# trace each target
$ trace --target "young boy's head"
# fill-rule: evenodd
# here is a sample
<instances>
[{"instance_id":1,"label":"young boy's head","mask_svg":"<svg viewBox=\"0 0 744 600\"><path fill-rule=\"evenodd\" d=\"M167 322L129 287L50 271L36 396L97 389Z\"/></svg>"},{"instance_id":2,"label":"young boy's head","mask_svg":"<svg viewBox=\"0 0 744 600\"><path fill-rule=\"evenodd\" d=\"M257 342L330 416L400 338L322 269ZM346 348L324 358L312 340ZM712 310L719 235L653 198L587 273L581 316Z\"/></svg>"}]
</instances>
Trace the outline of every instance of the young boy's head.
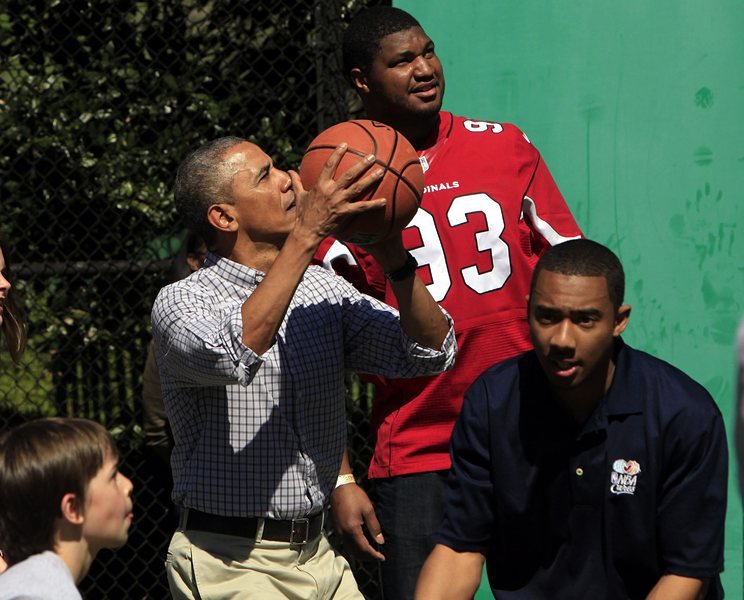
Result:
<instances>
[{"instance_id":1,"label":"young boy's head","mask_svg":"<svg viewBox=\"0 0 744 600\"><path fill-rule=\"evenodd\" d=\"M132 482L118 471L118 452L114 440L104 427L94 421L70 418L47 418L26 423L0 436L0 545L10 566L46 550L58 551L60 547L70 543L84 544L91 559L101 548L115 548L125 544L132 518Z\"/></svg>"}]
</instances>

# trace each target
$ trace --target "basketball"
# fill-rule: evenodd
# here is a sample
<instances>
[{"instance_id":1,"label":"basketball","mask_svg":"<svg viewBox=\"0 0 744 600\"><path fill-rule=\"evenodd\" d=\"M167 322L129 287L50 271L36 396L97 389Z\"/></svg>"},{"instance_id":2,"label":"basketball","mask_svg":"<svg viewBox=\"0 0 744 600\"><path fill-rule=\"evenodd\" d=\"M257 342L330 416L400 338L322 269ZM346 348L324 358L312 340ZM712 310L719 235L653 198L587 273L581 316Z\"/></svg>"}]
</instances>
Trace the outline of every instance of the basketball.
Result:
<instances>
[{"instance_id":1,"label":"basketball","mask_svg":"<svg viewBox=\"0 0 744 600\"><path fill-rule=\"evenodd\" d=\"M351 216L331 234L336 239L362 246L376 243L403 229L413 218L420 204L424 186L423 170L416 152L408 140L396 130L380 122L369 120L352 120L337 124L321 132L310 144L301 162L299 173L305 190L315 185L326 162L330 155L340 143L346 142L348 147L336 170L335 177L339 176L365 156L372 154L376 157L375 163L367 173L376 167L382 167L385 173L360 201L384 197L387 201L385 208Z\"/></svg>"}]
</instances>

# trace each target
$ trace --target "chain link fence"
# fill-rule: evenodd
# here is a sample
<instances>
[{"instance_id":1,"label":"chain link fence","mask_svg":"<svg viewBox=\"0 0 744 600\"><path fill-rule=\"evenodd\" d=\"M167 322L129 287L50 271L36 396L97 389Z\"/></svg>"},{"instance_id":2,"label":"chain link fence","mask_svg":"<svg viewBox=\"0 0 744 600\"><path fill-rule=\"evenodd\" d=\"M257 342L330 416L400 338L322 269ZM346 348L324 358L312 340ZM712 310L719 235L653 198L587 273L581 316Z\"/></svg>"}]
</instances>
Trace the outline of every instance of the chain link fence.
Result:
<instances>
[{"instance_id":1,"label":"chain link fence","mask_svg":"<svg viewBox=\"0 0 744 600\"><path fill-rule=\"evenodd\" d=\"M30 326L29 347L20 365L13 365L5 352L0 353L0 430L39 416L77 416L99 420L116 436L122 456L124 472L135 481L135 519L128 544L120 550L102 552L81 586L84 598L169 598L163 562L175 519L169 496L170 469L146 448L142 428L142 376L150 335L149 314L156 292L167 282L186 235L175 217L170 190L177 165L187 152L206 140L228 134L246 136L266 150L281 168L296 167L309 140L328 125L357 115L359 108L340 73L339 41L345 23L363 6L390 2L356 0L290 0L251 2L232 0L161 0L154 2L127 0L5 0L0 8L0 173L1 207L0 232ZM363 481L370 452L367 421L372 390L349 376L350 448L357 476ZM376 572L370 564L352 564L366 597L378 598Z\"/></svg>"}]
</instances>

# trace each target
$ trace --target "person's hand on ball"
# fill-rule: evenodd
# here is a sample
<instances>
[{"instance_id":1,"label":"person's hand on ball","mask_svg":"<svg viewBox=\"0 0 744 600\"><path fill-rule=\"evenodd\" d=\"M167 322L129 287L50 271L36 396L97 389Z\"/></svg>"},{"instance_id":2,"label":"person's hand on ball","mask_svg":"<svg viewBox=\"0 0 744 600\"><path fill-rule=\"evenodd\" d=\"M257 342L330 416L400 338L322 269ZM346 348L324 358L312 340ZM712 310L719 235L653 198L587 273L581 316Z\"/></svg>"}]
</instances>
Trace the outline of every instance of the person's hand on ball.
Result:
<instances>
[{"instance_id":1,"label":"person's hand on ball","mask_svg":"<svg viewBox=\"0 0 744 600\"><path fill-rule=\"evenodd\" d=\"M366 173L374 163L374 156L364 157L334 180L335 170L346 150L346 144L340 144L328 158L314 187L308 191L304 189L299 174L293 170L289 171L295 196L295 201L297 210L295 228L309 233L320 241L328 236L348 218L365 212L385 208L386 198L378 198L361 202L357 202L365 193L367 189L380 179L384 172L380 167Z\"/></svg>"}]
</instances>

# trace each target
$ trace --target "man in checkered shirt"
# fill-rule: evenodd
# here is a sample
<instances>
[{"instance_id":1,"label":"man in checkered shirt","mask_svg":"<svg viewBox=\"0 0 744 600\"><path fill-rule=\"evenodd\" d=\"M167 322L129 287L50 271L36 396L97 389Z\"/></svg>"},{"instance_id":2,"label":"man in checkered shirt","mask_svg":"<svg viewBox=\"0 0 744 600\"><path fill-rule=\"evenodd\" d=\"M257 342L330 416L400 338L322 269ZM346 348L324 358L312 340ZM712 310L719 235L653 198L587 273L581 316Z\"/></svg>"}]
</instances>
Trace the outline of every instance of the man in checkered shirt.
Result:
<instances>
[{"instance_id":1,"label":"man in checkered shirt","mask_svg":"<svg viewBox=\"0 0 744 600\"><path fill-rule=\"evenodd\" d=\"M453 366L456 345L450 321L415 274L416 262L405 252L400 234L368 249L389 277L401 312L357 291L340 277L309 263L320 242L348 217L383 207L384 199L354 202L383 175L368 156L333 181L334 172L346 148L343 144L333 153L313 190L305 191L296 172L279 170L259 147L240 138L220 138L197 149L180 165L174 191L177 208L189 225L206 239L210 248L202 270L161 290L152 311L153 330L165 404L176 442L172 458L175 502L182 508L180 524L171 542L166 565L173 598L362 598L346 561L332 551L322 531L323 516L338 474L346 437L343 371L348 369L394 377L412 377L439 373Z\"/></svg>"}]
</instances>

